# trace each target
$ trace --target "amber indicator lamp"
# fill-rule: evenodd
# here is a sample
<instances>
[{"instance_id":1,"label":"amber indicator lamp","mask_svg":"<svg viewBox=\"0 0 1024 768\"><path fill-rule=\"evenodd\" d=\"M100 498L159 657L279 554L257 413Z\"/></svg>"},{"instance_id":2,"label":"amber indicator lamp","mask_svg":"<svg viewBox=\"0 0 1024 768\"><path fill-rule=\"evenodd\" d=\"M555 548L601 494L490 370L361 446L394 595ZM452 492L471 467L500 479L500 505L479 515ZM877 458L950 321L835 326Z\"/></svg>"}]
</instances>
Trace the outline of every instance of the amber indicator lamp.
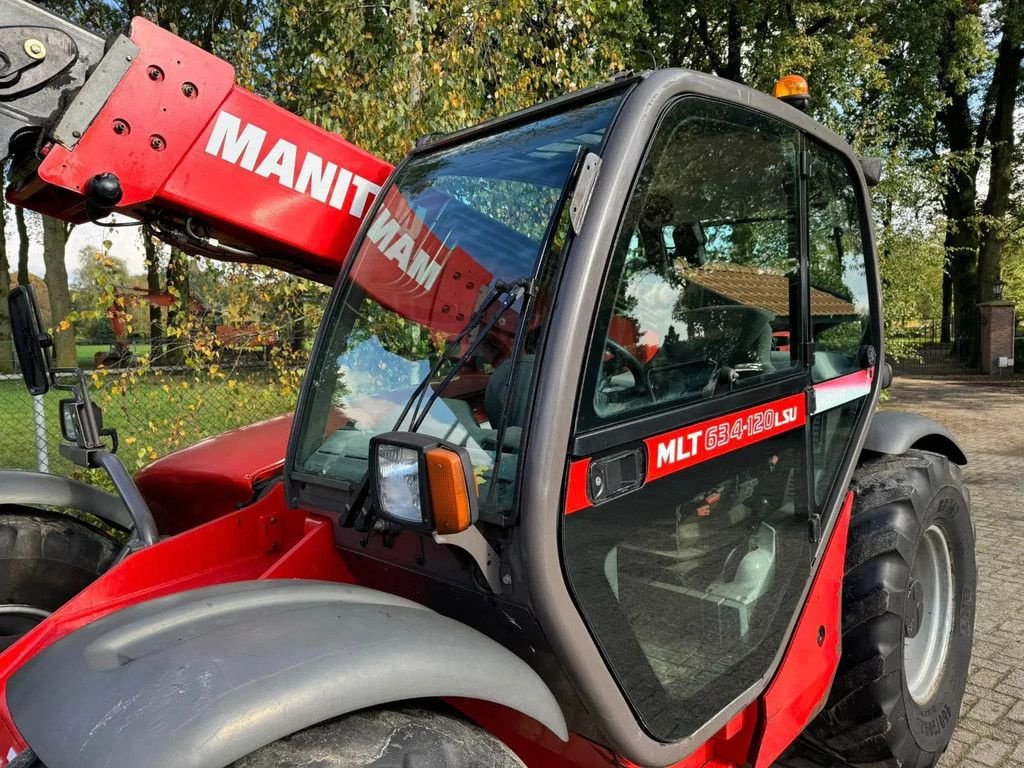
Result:
<instances>
[{"instance_id":1,"label":"amber indicator lamp","mask_svg":"<svg viewBox=\"0 0 1024 768\"><path fill-rule=\"evenodd\" d=\"M790 74L782 77L776 81L773 90L773 96L805 112L810 103L810 91L806 80L802 75Z\"/></svg>"}]
</instances>

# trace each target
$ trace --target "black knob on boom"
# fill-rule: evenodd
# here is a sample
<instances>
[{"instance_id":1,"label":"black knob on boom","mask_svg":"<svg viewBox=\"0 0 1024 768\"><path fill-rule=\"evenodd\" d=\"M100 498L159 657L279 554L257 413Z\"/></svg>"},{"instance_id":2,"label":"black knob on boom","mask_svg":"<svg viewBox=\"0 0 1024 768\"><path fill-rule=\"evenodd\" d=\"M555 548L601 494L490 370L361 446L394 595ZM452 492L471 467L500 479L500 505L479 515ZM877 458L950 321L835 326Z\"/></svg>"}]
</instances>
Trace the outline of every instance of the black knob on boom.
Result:
<instances>
[{"instance_id":1,"label":"black knob on boom","mask_svg":"<svg viewBox=\"0 0 1024 768\"><path fill-rule=\"evenodd\" d=\"M123 195L123 189L117 176L109 171L92 176L86 184L85 193L85 199L87 211L91 219L98 219L110 212L120 201Z\"/></svg>"}]
</instances>

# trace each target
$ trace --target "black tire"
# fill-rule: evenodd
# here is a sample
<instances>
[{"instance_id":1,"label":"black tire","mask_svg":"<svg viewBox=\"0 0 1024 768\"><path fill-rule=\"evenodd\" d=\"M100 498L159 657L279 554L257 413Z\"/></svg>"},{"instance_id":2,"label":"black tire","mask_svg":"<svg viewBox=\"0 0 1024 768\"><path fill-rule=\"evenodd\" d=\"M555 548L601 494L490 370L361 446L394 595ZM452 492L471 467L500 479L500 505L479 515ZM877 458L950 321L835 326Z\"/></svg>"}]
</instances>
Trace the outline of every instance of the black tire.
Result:
<instances>
[{"instance_id":1,"label":"black tire","mask_svg":"<svg viewBox=\"0 0 1024 768\"><path fill-rule=\"evenodd\" d=\"M45 768L31 749L27 749L14 758L9 764L7 768Z\"/></svg>"},{"instance_id":2,"label":"black tire","mask_svg":"<svg viewBox=\"0 0 1024 768\"><path fill-rule=\"evenodd\" d=\"M65 515L17 505L0 505L0 650L5 649L49 613L57 609L108 569L120 551L121 545L112 537L97 528Z\"/></svg>"},{"instance_id":3,"label":"black tire","mask_svg":"<svg viewBox=\"0 0 1024 768\"><path fill-rule=\"evenodd\" d=\"M842 659L824 711L809 727L810 740L852 765L899 766L906 768L931 768L945 751L957 722L966 683L973 638L976 581L975 538L969 512L969 497L961 482L959 468L942 456L921 451L908 451L905 455L880 457L861 466L854 477L855 500L850 527L843 592ZM910 658L911 669L936 669L934 676L925 672L929 685L920 687L920 674L915 675L917 699L910 692L905 639L923 631L922 582L912 576L916 558L929 562L923 551L937 540L944 541L952 576L946 612L949 630L947 642L934 645L947 651ZM942 660L932 666L920 660L924 658Z\"/></svg>"},{"instance_id":4,"label":"black tire","mask_svg":"<svg viewBox=\"0 0 1024 768\"><path fill-rule=\"evenodd\" d=\"M477 725L446 713L421 707L410 706L363 710L311 727L268 745L234 763L232 768L307 768L314 765L318 768L439 768L525 768L523 764L508 747Z\"/></svg>"}]
</instances>

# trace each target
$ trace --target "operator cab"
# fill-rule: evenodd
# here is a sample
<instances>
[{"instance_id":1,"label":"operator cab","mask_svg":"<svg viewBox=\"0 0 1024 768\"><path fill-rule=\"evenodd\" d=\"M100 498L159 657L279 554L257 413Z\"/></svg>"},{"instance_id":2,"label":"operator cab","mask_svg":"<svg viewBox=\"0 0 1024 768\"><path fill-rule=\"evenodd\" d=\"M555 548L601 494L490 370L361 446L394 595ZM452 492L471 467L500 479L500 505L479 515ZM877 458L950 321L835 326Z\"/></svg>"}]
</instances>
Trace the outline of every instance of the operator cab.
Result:
<instances>
[{"instance_id":1,"label":"operator cab","mask_svg":"<svg viewBox=\"0 0 1024 768\"><path fill-rule=\"evenodd\" d=\"M874 398L879 348L877 289L863 175L845 143L795 109L739 86L692 72L664 71L617 81L421 146L396 169L370 214L331 299L297 413L286 473L290 500L336 517L338 543L356 571L497 637L545 674L576 721L570 726L645 764L680 760L759 693L779 660L846 488L856 445Z\"/></svg>"}]
</instances>

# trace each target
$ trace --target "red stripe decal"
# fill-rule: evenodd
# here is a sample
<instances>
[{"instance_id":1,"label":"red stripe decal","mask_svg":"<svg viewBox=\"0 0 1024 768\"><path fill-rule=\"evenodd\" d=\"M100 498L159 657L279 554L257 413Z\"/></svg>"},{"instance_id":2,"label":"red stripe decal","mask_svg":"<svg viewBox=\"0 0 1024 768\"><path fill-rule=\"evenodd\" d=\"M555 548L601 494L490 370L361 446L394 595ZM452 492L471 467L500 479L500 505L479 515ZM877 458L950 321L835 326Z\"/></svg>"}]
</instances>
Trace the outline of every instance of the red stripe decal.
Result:
<instances>
[{"instance_id":1,"label":"red stripe decal","mask_svg":"<svg viewBox=\"0 0 1024 768\"><path fill-rule=\"evenodd\" d=\"M826 381L814 385L815 403L814 413L819 413L839 406L870 394L871 387L875 372L875 368L867 368Z\"/></svg>"},{"instance_id":2,"label":"red stripe decal","mask_svg":"<svg viewBox=\"0 0 1024 768\"><path fill-rule=\"evenodd\" d=\"M806 396L801 393L644 439L647 450L646 483L804 425L807 417ZM570 463L565 508L566 516L591 506L587 490L587 475L591 459L586 458Z\"/></svg>"},{"instance_id":3,"label":"red stripe decal","mask_svg":"<svg viewBox=\"0 0 1024 768\"><path fill-rule=\"evenodd\" d=\"M647 482L744 447L803 425L806 420L806 399L804 394L796 394L785 398L689 426L682 429L645 439L647 447Z\"/></svg>"},{"instance_id":4,"label":"red stripe decal","mask_svg":"<svg viewBox=\"0 0 1024 768\"><path fill-rule=\"evenodd\" d=\"M591 506L587 490L587 477L591 459L587 458L570 463L565 505L565 514L568 515Z\"/></svg>"}]
</instances>

